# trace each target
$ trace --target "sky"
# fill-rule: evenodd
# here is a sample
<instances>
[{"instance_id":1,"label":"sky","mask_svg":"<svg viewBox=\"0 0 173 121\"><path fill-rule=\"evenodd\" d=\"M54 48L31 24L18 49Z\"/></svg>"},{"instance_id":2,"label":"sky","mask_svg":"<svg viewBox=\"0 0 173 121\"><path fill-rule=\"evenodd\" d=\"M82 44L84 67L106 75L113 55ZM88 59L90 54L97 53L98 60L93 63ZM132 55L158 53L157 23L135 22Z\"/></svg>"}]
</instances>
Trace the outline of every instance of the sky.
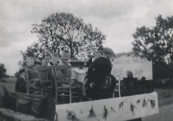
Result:
<instances>
[{"instance_id":1,"label":"sky","mask_svg":"<svg viewBox=\"0 0 173 121\"><path fill-rule=\"evenodd\" d=\"M21 56L20 51L24 51L30 45L38 40L37 35L31 33L32 28L32 24L40 23L42 19L43 19L54 13L61 12L65 12L72 13L73 15L83 19L85 23L92 23L93 27L97 27L106 35L106 39L104 45L105 47L109 47L113 49L115 53L128 52L132 51L132 44L131 44L134 40L132 35L137 30L135 29L144 26L151 27L155 25L155 19L159 14L165 17L173 15L173 0L0 0L0 59L0 63L4 64L7 70L7 74L12 75L19 69L18 61L21 60Z\"/></svg>"}]
</instances>

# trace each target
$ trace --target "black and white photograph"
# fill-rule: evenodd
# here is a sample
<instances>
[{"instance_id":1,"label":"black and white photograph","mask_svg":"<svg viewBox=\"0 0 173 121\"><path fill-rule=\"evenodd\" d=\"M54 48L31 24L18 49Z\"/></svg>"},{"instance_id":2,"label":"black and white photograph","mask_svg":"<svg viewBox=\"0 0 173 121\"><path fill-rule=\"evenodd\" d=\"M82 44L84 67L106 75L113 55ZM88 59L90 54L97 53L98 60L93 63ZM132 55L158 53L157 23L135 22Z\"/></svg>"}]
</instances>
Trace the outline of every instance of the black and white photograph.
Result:
<instances>
[{"instance_id":1,"label":"black and white photograph","mask_svg":"<svg viewBox=\"0 0 173 121\"><path fill-rule=\"evenodd\" d=\"M0 0L0 121L173 121L173 39L173 0Z\"/></svg>"}]
</instances>

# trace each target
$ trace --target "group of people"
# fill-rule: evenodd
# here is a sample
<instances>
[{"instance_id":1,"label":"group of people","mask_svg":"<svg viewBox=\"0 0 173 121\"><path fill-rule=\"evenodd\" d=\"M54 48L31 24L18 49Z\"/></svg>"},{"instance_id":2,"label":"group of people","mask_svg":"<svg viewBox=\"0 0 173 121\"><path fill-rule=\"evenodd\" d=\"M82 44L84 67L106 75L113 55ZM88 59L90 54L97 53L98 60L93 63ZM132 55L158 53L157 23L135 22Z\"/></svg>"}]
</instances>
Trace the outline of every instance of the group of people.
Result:
<instances>
[{"instance_id":1,"label":"group of people","mask_svg":"<svg viewBox=\"0 0 173 121\"><path fill-rule=\"evenodd\" d=\"M88 60L85 66L89 68L86 74L86 79L85 77L86 82L85 84L77 80L73 81L75 83L74 84L78 85L81 96L81 101L94 100L102 99L102 86L109 81L108 97L111 98L114 92L114 91L116 84L116 78L112 75L111 74L112 66L113 66L112 62L115 57L115 54L112 49L108 48L99 48L93 52L93 57ZM69 51L65 50L61 53L61 57L60 59L58 55L54 54L53 57L49 55L48 51L45 51L45 56L42 63L40 63L36 61L31 57L27 59L26 58L26 63L28 70L29 81L34 82L34 86L39 87L40 85L38 77L38 72L37 68L41 66L46 67L46 66L57 65L64 65L68 64L69 66L68 60L70 59L70 55ZM20 73L20 77L17 79L15 89L16 92L20 92L25 93L27 92L26 81L26 77L24 69L22 69L18 72ZM128 96L133 95L135 94L133 85L134 87L133 73L131 72L127 72L127 82L126 86L124 86L124 88L126 92L123 96ZM140 117L139 119L135 119L135 121L139 121L143 120ZM52 60L52 61L49 60L53 59Z\"/></svg>"},{"instance_id":2,"label":"group of people","mask_svg":"<svg viewBox=\"0 0 173 121\"><path fill-rule=\"evenodd\" d=\"M25 60L25 65L27 69L28 75L27 75L26 74L25 69L23 68L19 70L19 75L20 75L17 79L15 87L15 91L18 92L26 93L27 92L26 83L26 75L27 77L28 76L29 81L30 79L30 86L34 88L39 88L40 84L38 68L41 67L48 67L54 65L68 65L68 61L70 57L70 54L68 50L64 50L62 51L60 56L57 54L51 53L47 50L46 49L44 55L43 59L44 58L42 62L37 61L32 57L27 57Z\"/></svg>"},{"instance_id":3,"label":"group of people","mask_svg":"<svg viewBox=\"0 0 173 121\"><path fill-rule=\"evenodd\" d=\"M112 49L108 48L99 48L98 50L94 50L94 57L90 58L86 65L88 68L87 77L86 75L87 81L85 85L81 82L77 80L73 80L74 84L78 85L82 98L100 99L101 98L99 94L100 94L101 86L101 84L105 82L108 78L113 77L111 74L112 65L111 61L114 56L115 58L115 54ZM40 84L40 82L38 76L38 69L40 66L45 67L53 65L70 65L68 62L70 58L70 52L67 50L63 50L60 55L60 56L57 54L51 53L47 50L45 50L44 54L44 58L42 62L43 63L41 63L37 61L32 57L29 57L25 59L28 72L28 77L30 81L31 86L33 86L33 88L39 88ZM26 75L24 69L22 69L19 71L20 75L16 82L15 91L18 92L26 93L27 92L26 83ZM112 84L116 85L115 84L115 78L112 78ZM114 87L113 85L112 89L112 91Z\"/></svg>"}]
</instances>

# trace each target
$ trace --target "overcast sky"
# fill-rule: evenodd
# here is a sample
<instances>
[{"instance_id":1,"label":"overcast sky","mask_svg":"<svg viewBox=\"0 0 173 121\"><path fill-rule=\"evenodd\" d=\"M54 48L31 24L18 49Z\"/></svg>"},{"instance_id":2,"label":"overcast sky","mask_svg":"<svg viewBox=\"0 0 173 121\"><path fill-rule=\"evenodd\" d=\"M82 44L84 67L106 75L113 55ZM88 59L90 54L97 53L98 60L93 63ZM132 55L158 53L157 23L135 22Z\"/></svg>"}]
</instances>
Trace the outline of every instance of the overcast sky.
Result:
<instances>
[{"instance_id":1,"label":"overcast sky","mask_svg":"<svg viewBox=\"0 0 173 121\"><path fill-rule=\"evenodd\" d=\"M26 50L27 46L31 45L34 42L38 40L35 34L31 34L32 24L39 23L43 19L47 17L51 14L58 12L68 12L74 15L83 19L85 23L91 23L94 27L98 27L107 37L104 46L112 48L116 53L123 52L127 52L131 51L132 47L131 43L133 40L132 34L135 32L136 28L144 25L150 27L155 26L155 19L160 13L163 17L172 16L173 14L173 0L0 0L0 59L0 63L4 63L8 74L12 75L19 69L18 62L21 58L19 50Z\"/></svg>"}]
</instances>

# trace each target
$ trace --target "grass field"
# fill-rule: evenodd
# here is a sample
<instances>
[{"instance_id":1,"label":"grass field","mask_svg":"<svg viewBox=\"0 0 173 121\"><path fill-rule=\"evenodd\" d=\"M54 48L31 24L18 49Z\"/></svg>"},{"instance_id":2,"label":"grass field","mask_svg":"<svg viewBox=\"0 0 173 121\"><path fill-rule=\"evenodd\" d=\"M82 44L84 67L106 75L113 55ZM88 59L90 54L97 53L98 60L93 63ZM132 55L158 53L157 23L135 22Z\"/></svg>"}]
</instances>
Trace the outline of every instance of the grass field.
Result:
<instances>
[{"instance_id":1,"label":"grass field","mask_svg":"<svg viewBox=\"0 0 173 121\"><path fill-rule=\"evenodd\" d=\"M156 89L154 90L158 93L159 105L160 106L165 106L163 105L173 104L173 89L169 88L170 89ZM14 91L15 89L15 84L16 78L9 77L11 78L6 79L6 82L0 82L0 85L4 85L7 89L9 91ZM4 94L3 93L2 86L0 86L0 95Z\"/></svg>"},{"instance_id":2,"label":"grass field","mask_svg":"<svg viewBox=\"0 0 173 121\"><path fill-rule=\"evenodd\" d=\"M15 86L16 78L12 77L14 78L10 77L4 80L7 80L4 82L0 82L0 94L1 96L3 93L2 86L1 85L4 85L7 89L9 91L14 91L15 90Z\"/></svg>"},{"instance_id":3,"label":"grass field","mask_svg":"<svg viewBox=\"0 0 173 121\"><path fill-rule=\"evenodd\" d=\"M169 89L171 88L167 89L156 89L154 90L158 93L159 105L160 106L165 106L163 105L173 104L173 89Z\"/></svg>"}]
</instances>

